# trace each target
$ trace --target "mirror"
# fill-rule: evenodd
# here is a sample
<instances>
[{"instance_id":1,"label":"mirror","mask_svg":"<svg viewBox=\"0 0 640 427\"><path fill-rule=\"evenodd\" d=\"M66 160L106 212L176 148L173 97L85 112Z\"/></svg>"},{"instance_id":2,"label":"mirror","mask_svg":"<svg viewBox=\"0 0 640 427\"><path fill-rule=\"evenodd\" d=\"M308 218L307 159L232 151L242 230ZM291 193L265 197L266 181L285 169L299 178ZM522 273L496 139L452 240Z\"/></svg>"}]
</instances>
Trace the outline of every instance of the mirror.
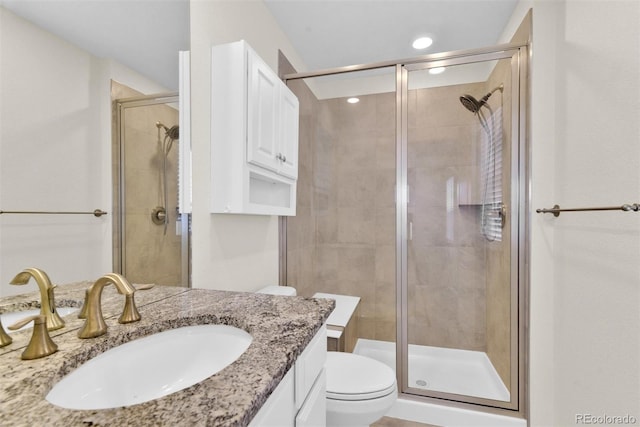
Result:
<instances>
[{"instance_id":1,"label":"mirror","mask_svg":"<svg viewBox=\"0 0 640 427\"><path fill-rule=\"evenodd\" d=\"M112 271L112 145L111 80L116 81L145 94L172 92L178 90L178 50L189 50L189 0L135 1L101 0L88 2L79 0L26 1L0 0L0 121L0 210L4 212L0 217L0 297L34 290L7 284L14 274L26 267L39 267L46 271L54 282L60 284L93 279L97 274ZM78 212L82 214L10 214L9 211L48 212ZM106 211L107 215L96 217L90 213L95 209Z\"/></svg>"}]
</instances>

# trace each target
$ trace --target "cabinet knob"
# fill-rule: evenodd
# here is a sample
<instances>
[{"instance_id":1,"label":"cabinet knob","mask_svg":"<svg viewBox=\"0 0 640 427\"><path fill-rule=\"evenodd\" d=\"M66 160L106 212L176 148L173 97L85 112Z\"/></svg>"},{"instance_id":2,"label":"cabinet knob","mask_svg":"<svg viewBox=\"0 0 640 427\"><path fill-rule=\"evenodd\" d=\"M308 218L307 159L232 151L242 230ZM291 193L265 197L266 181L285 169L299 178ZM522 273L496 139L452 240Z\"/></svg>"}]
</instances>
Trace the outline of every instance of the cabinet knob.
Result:
<instances>
[{"instance_id":1,"label":"cabinet knob","mask_svg":"<svg viewBox=\"0 0 640 427\"><path fill-rule=\"evenodd\" d=\"M286 162L286 155L285 157L282 153L278 153L276 156L276 160L277 159L283 162Z\"/></svg>"}]
</instances>

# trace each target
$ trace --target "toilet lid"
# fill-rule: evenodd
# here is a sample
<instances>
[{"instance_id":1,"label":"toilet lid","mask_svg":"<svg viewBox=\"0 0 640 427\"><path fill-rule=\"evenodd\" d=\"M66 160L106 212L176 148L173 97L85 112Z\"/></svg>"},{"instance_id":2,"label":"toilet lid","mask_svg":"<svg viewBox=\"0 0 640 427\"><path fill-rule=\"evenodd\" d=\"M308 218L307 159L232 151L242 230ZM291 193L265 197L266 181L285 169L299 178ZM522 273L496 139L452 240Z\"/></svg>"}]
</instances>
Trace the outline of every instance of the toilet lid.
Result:
<instances>
[{"instance_id":1,"label":"toilet lid","mask_svg":"<svg viewBox=\"0 0 640 427\"><path fill-rule=\"evenodd\" d=\"M326 387L328 399L349 400L362 400L371 399L388 395L396 391L396 380L394 371L383 363L373 359L355 354L339 352L327 352L326 369Z\"/></svg>"}]
</instances>

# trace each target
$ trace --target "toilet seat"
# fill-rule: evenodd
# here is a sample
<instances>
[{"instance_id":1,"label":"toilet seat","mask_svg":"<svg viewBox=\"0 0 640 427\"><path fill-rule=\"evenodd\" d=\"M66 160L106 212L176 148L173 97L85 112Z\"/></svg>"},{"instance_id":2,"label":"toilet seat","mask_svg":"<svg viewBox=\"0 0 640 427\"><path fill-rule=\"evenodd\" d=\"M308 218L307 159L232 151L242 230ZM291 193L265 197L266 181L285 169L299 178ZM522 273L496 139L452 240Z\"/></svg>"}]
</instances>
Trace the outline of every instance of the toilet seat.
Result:
<instances>
[{"instance_id":1,"label":"toilet seat","mask_svg":"<svg viewBox=\"0 0 640 427\"><path fill-rule=\"evenodd\" d=\"M383 363L373 359L355 354L339 352L327 352L326 369L327 376L326 393L328 399L351 401L367 400L380 398L396 392L396 380L394 371Z\"/></svg>"}]
</instances>

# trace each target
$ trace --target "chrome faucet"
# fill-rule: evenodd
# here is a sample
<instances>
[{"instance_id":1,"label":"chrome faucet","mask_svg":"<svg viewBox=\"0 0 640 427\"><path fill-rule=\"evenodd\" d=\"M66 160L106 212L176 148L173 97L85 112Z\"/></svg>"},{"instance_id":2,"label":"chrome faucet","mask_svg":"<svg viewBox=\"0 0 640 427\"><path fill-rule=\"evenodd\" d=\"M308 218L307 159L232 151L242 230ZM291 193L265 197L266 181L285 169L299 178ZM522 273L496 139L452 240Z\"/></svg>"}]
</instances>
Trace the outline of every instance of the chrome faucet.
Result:
<instances>
[{"instance_id":1,"label":"chrome faucet","mask_svg":"<svg viewBox=\"0 0 640 427\"><path fill-rule=\"evenodd\" d=\"M64 327L65 323L59 315L56 310L54 295L54 286L45 272L37 268L27 268L15 276L9 283L13 285L26 285L33 276L39 288L41 296L41 307L40 314L44 315L46 319L46 325L48 330L56 330Z\"/></svg>"},{"instance_id":2,"label":"chrome faucet","mask_svg":"<svg viewBox=\"0 0 640 427\"><path fill-rule=\"evenodd\" d=\"M119 323L129 323L139 321L141 317L136 307L134 299L135 288L121 275L114 273L110 273L99 278L95 283L91 285L87 291L84 306L82 312L83 317L86 315L85 323L78 333L78 338L92 338L100 336L106 333L107 327L102 314L101 303L101 296L103 288L107 285L114 284L119 293L125 295L125 306L122 314L119 319Z\"/></svg>"}]
</instances>

